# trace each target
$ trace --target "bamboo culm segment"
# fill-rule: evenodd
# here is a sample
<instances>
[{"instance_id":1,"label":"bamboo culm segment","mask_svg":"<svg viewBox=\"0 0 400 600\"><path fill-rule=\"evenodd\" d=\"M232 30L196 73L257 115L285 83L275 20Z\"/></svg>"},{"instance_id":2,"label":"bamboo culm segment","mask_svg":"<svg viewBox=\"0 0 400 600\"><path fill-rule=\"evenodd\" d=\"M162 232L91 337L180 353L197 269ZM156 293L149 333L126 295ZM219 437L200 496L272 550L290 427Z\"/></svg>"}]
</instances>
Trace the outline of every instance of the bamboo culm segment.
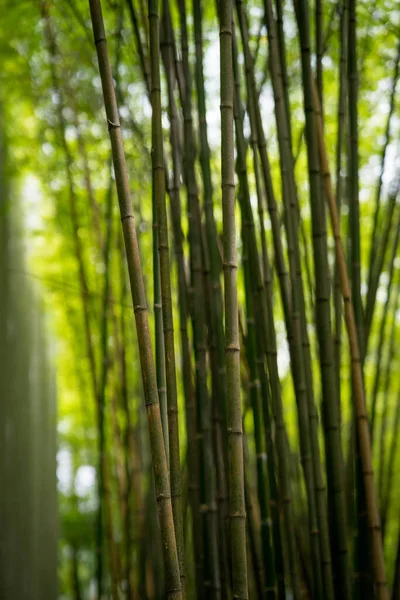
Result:
<instances>
[{"instance_id":1,"label":"bamboo culm segment","mask_svg":"<svg viewBox=\"0 0 400 600\"><path fill-rule=\"evenodd\" d=\"M227 422L228 444L231 549L233 598L243 600L248 599L246 543L246 526L244 482L242 416L240 386L240 359L237 288L237 263L235 217L234 148L233 121L233 99L232 32L232 7L231 0L220 0L220 88L221 110L221 169L223 224L223 252L225 319L225 334L227 378Z\"/></svg>"},{"instance_id":2,"label":"bamboo culm segment","mask_svg":"<svg viewBox=\"0 0 400 600\"><path fill-rule=\"evenodd\" d=\"M172 302L170 272L167 214L166 208L162 118L160 70L160 53L158 0L148 0L151 89L152 121L152 158L154 193L155 197L158 227L158 238L159 246L161 289L164 336L165 367L167 394L170 477L171 495L180 572L182 595L185 596L185 569L183 527L180 460L176 374Z\"/></svg>"},{"instance_id":3,"label":"bamboo culm segment","mask_svg":"<svg viewBox=\"0 0 400 600\"><path fill-rule=\"evenodd\" d=\"M214 462L212 443L211 414L211 403L207 385L207 349L204 277L204 262L202 258L202 231L200 206L195 169L195 136L194 136L191 99L192 95L191 75L189 64L185 2L179 2L181 26L182 58L184 85L180 91L184 123L183 161L188 203L191 281L195 300L192 305L192 316L194 349L196 361L197 405L197 428L201 450L200 458L201 462L200 499L202 507L204 551L204 569L206 586L212 599L219 600L221 591L218 552L218 530L215 489Z\"/></svg>"},{"instance_id":4,"label":"bamboo culm segment","mask_svg":"<svg viewBox=\"0 0 400 600\"><path fill-rule=\"evenodd\" d=\"M117 190L128 266L132 299L135 316L145 401L147 413L157 500L165 566L166 594L170 600L181 600L182 596L181 591L180 574L172 508L169 478L162 428L162 424L157 389L157 382L148 321L145 293L139 251L130 196L129 182L118 112L103 20L100 0L89 0L90 11L102 85L107 122L110 137Z\"/></svg>"},{"instance_id":5,"label":"bamboo culm segment","mask_svg":"<svg viewBox=\"0 0 400 600\"><path fill-rule=\"evenodd\" d=\"M372 561L378 600L388 600L388 594L384 561L379 512L373 471L369 425L366 410L363 378L362 373L359 343L345 255L341 238L340 225L336 202L333 191L326 148L324 140L319 110L318 98L314 84L313 90L314 104L318 117L317 124L318 142L325 193L328 204L335 243L336 258L340 283L344 306L344 318L349 342L351 358L351 368L355 407L357 433L359 440L360 451L366 498L368 523L370 528Z\"/></svg>"},{"instance_id":6,"label":"bamboo culm segment","mask_svg":"<svg viewBox=\"0 0 400 600\"><path fill-rule=\"evenodd\" d=\"M313 84L310 56L309 5L307 0L298 0L295 4L300 40L304 105L306 124L307 153L310 190L314 263L316 287L316 319L323 401L323 419L325 435L325 446L327 461L329 509L331 512L333 523L331 530L334 549L332 553L337 560L337 593L346 598L350 598L347 542L347 521L343 472L343 462L337 394L335 387L336 381L334 369L333 342L331 328L330 303L330 287L326 223L326 213L322 195L320 161L318 154L317 121L314 111Z\"/></svg>"}]
</instances>

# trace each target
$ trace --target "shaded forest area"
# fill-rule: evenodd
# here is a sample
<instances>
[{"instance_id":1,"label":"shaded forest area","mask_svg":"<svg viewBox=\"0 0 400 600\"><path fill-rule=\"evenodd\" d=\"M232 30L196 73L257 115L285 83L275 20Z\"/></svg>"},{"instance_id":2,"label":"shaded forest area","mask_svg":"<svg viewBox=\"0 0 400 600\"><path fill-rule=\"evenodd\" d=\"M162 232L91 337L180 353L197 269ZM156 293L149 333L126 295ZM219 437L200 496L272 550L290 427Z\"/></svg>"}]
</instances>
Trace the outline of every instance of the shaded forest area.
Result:
<instances>
[{"instance_id":1,"label":"shaded forest area","mask_svg":"<svg viewBox=\"0 0 400 600\"><path fill-rule=\"evenodd\" d=\"M25 261L24 226L18 219L23 209L18 187L11 174L8 139L5 133L3 106L0 106L0 362L1 366L0 391L0 598L7 598L39 600L57 597L57 549L56 430L56 391L54 373L49 360L49 349L37 284L25 278Z\"/></svg>"},{"instance_id":2,"label":"shaded forest area","mask_svg":"<svg viewBox=\"0 0 400 600\"><path fill-rule=\"evenodd\" d=\"M400 352L400 247L400 83L400 6L393 0L46 0L3 1L0 22L0 314L0 596L2 600L260 599L400 600Z\"/></svg>"}]
</instances>

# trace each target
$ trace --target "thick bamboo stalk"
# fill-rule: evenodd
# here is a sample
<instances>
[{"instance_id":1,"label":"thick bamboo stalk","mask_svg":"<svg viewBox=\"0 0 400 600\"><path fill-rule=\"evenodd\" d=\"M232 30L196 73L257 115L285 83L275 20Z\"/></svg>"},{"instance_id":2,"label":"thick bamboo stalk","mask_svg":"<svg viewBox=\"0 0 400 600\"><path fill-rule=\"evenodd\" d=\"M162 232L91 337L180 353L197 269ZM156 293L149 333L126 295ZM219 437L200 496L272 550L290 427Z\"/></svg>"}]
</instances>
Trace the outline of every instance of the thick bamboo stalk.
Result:
<instances>
[{"instance_id":1,"label":"thick bamboo stalk","mask_svg":"<svg viewBox=\"0 0 400 600\"><path fill-rule=\"evenodd\" d=\"M249 591L250 597L266 598L266 591L264 581L264 577L262 555L259 542L258 531L262 525L260 523L260 516L257 510L257 504L255 501L255 496L249 470L250 463L247 439L245 434L244 438L245 478L245 494L247 525L248 551ZM275 588L272 589L273 597L275 597Z\"/></svg>"},{"instance_id":2,"label":"thick bamboo stalk","mask_svg":"<svg viewBox=\"0 0 400 600\"><path fill-rule=\"evenodd\" d=\"M206 335L205 294L203 276L201 214L195 170L195 141L193 127L191 96L192 92L191 77L188 58L188 46L185 4L180 2L182 50L182 63L184 79L184 94L181 98L184 122L183 156L184 172L188 203L191 280L194 296L192 307L193 338L196 362L197 418L197 428L201 435L201 488L200 492L201 514L204 521L203 531L204 539L205 575L206 589L214 599L221 597L218 551L218 540L217 507L215 491L214 459L213 454L211 420L211 405L207 382L207 366L206 361L207 339ZM172 35L172 25L167 1L164 5L166 17L166 38ZM175 146L179 148L179 138L175 139Z\"/></svg>"},{"instance_id":3,"label":"thick bamboo stalk","mask_svg":"<svg viewBox=\"0 0 400 600\"><path fill-rule=\"evenodd\" d=\"M260 379L258 379L256 337L254 311L250 280L250 270L245 227L242 223L243 255L243 264L245 279L247 333L246 340L246 353L249 369L250 380L248 384L250 401L253 414L255 449L256 453L257 492L260 509L261 527L261 536L265 583L263 589L263 597L269 600L276 598L275 569L275 562L272 541L272 520L269 513L270 508L268 482L265 465L268 458L264 448L262 426L262 418L260 388Z\"/></svg>"},{"instance_id":4,"label":"thick bamboo stalk","mask_svg":"<svg viewBox=\"0 0 400 600\"><path fill-rule=\"evenodd\" d=\"M286 52L283 19L283 0L276 0L276 22L277 40L279 52L279 63L281 70L284 100L286 115L286 120L288 124L289 142L292 152L294 151L292 145L292 137L290 115L289 90L289 79L287 67ZM300 141L303 139L303 133L300 137ZM264 18L268 15L264 14Z\"/></svg>"},{"instance_id":5,"label":"thick bamboo stalk","mask_svg":"<svg viewBox=\"0 0 400 600\"><path fill-rule=\"evenodd\" d=\"M344 138L346 126L346 116L347 80L346 76L347 56L347 35L348 19L347 0L341 0L340 7L340 45L339 68L339 89L338 94L337 117L338 128L337 132L336 153L336 187L335 191L339 217L340 216L343 193L343 179L342 174ZM342 305L339 279L338 275L336 262L335 261L334 282L334 288L333 292L334 296L335 331L334 338L335 364L337 386L339 418L341 423L341 385L340 385L342 334Z\"/></svg>"},{"instance_id":6,"label":"thick bamboo stalk","mask_svg":"<svg viewBox=\"0 0 400 600\"><path fill-rule=\"evenodd\" d=\"M284 519L289 559L289 567L294 597L297 598L299 593L295 547L293 513L289 469L287 458L287 441L277 361L277 351L271 287L269 284L265 297L261 275L255 233L254 221L251 207L246 165L246 151L243 130L243 119L240 108L240 84L236 54L236 44L234 44L235 102L235 118L236 142L238 155L237 168L240 185L239 201L241 205L242 221L246 228L249 247L249 258L251 266L251 280L257 324L261 329L261 335L257 335L258 367L263 389L263 406L271 398L272 413L275 422L279 480L280 488L280 500L283 506ZM271 395L269 395L268 388L263 377L263 367L264 355L266 355L270 377ZM268 426L268 416L266 407L263 408L266 431L266 445L271 448ZM276 554L277 564L280 564L279 544L276 544ZM275 489L272 484L271 491ZM282 583L280 587L282 594Z\"/></svg>"},{"instance_id":7,"label":"thick bamboo stalk","mask_svg":"<svg viewBox=\"0 0 400 600\"><path fill-rule=\"evenodd\" d=\"M125 579L127 583L127 594L128 600L131 600L132 593L134 589L133 566L132 552L133 548L132 529L132 502L131 491L133 487L132 475L134 462L137 458L134 451L134 445L132 437L132 428L131 409L128 394L128 389L126 355L126 326L124 310L122 309L115 329L119 331L118 357L120 389L121 402L125 418L125 424L123 432L123 444L126 476L125 501L126 510L124 528L125 526L125 553L126 557L125 570ZM125 265L123 259L123 243L122 236L118 235L118 241L119 271L119 296L122 307L126 299L126 276ZM139 506L141 503L141 490L140 485L135 488L135 500ZM137 528L140 523L136 523Z\"/></svg>"},{"instance_id":8,"label":"thick bamboo stalk","mask_svg":"<svg viewBox=\"0 0 400 600\"><path fill-rule=\"evenodd\" d=\"M338 410L331 324L330 306L329 302L331 291L329 272L325 206L323 200L321 181L320 161L318 155L317 125L313 109L313 83L310 56L310 33L308 0L299 0L295 5L300 41L304 106L306 122L306 135L309 178L314 264L316 287L316 323L323 401L323 418L327 464L327 475L329 506L333 522L331 527L332 557L336 559L335 565L338 575L336 579L337 593L342 597L350 598L347 541L347 522L340 426L340 415ZM318 125L322 126L321 117Z\"/></svg>"},{"instance_id":9,"label":"thick bamboo stalk","mask_svg":"<svg viewBox=\"0 0 400 600\"><path fill-rule=\"evenodd\" d=\"M291 303L287 295L287 290L281 286L287 333L291 358L291 366L298 410L298 418L300 435L301 455L308 495L310 536L313 555L315 583L320 595L322 592L321 574L324 570L325 594L333 598L332 577L325 490L320 459L318 436L318 417L314 401L311 366L311 358L307 330L299 244L298 227L299 216L298 212L293 159L290 141L290 122L288 122L288 112L285 108L282 78L275 23L271 2L265 0L264 5L268 34L270 59L269 63L273 87L280 154L281 177L285 204L285 223L289 245L290 271L292 286ZM244 48L246 69L248 80L248 89L254 88L254 78L252 61L249 49L248 35L243 3L237 0L239 20ZM250 122L254 131L255 114L253 106L253 117L250 110ZM289 310L290 303L293 307Z\"/></svg>"},{"instance_id":10,"label":"thick bamboo stalk","mask_svg":"<svg viewBox=\"0 0 400 600\"><path fill-rule=\"evenodd\" d=\"M158 394L162 421L164 441L168 466L169 464L169 444L168 413L165 364L164 342L163 319L161 290L160 259L158 249L159 244L158 233L157 208L156 205L154 179L152 182L152 224L153 260L153 300L155 328L155 356Z\"/></svg>"},{"instance_id":11,"label":"thick bamboo stalk","mask_svg":"<svg viewBox=\"0 0 400 600\"><path fill-rule=\"evenodd\" d=\"M232 51L232 7L231 0L220 0L220 90L221 112L221 172L223 223L223 257L225 308L225 341L227 377L227 416L230 516L232 575L233 597L244 600L248 598L246 542L246 524L244 486L242 413L240 387L240 359L237 286L237 266L235 210L233 105L234 101Z\"/></svg>"},{"instance_id":12,"label":"thick bamboo stalk","mask_svg":"<svg viewBox=\"0 0 400 600\"><path fill-rule=\"evenodd\" d=\"M323 63L322 65L324 49L323 28L323 0L316 0L315 5L315 36L316 58L316 81L321 109L321 115L323 121L323 110L324 106L323 101Z\"/></svg>"},{"instance_id":13,"label":"thick bamboo stalk","mask_svg":"<svg viewBox=\"0 0 400 600\"><path fill-rule=\"evenodd\" d=\"M180 571L175 534L167 463L162 432L161 414L158 400L157 383L149 330L144 286L133 214L131 203L128 177L117 105L113 83L101 8L100 0L90 0L91 19L98 59L108 126L112 148L113 159L124 237L138 340L146 408L148 419L153 466L164 556L167 598L177 600L182 598L180 578Z\"/></svg>"},{"instance_id":14,"label":"thick bamboo stalk","mask_svg":"<svg viewBox=\"0 0 400 600\"><path fill-rule=\"evenodd\" d=\"M173 171L171 183L168 192L170 197L173 229L174 233L174 245L178 274L178 300L180 316L180 330L181 336L183 380L186 406L186 417L188 448L189 474L189 490L192 515L193 534L195 547L196 577L197 594L201 598L201 588L203 584L202 545L202 530L200 518L199 454L198 449L200 444L197 436L198 428L196 412L196 400L192 374L192 359L187 326L189 314L188 299L188 286L186 278L181 217L181 206L180 185L182 165L179 123L179 118L174 96L175 82L175 74L172 24L167 3L164 3L163 14L163 24L162 55L165 65L168 94L168 107L170 122L170 139Z\"/></svg>"},{"instance_id":15,"label":"thick bamboo stalk","mask_svg":"<svg viewBox=\"0 0 400 600\"><path fill-rule=\"evenodd\" d=\"M380 520L372 463L371 445L368 421L366 410L364 390L359 344L345 256L340 231L340 225L335 198L332 185L326 148L323 135L321 120L319 116L318 97L314 86L314 108L316 112L316 117L319 150L325 193L328 204L335 243L335 250L344 308L344 317L350 348L352 380L354 395L354 404L357 432L359 443L366 498L368 523L370 529L372 558L374 579L379 600L387 600L388 596L381 533Z\"/></svg>"},{"instance_id":16,"label":"thick bamboo stalk","mask_svg":"<svg viewBox=\"0 0 400 600\"><path fill-rule=\"evenodd\" d=\"M226 471L222 438L222 431L227 431L219 412L218 391L217 383L219 375L215 334L213 325L215 321L211 272L205 227L203 223L202 230L202 249L204 284L206 297L209 357L212 380L212 427L214 456L216 475L216 489L215 493L217 508L218 549L219 553L218 560L220 567L221 597L224 600L232 596L228 560L229 549L227 541L228 535L228 520L229 508L228 503Z\"/></svg>"},{"instance_id":17,"label":"thick bamboo stalk","mask_svg":"<svg viewBox=\"0 0 400 600\"><path fill-rule=\"evenodd\" d=\"M360 347L364 348L363 331L364 317L361 296L361 270L360 247L360 226L359 203L359 173L358 138L358 79L356 45L356 5L355 0L349 0L348 54L348 119L349 153L348 161L349 181L348 187L349 219L350 268L352 291L352 299L358 334Z\"/></svg>"},{"instance_id":18,"label":"thick bamboo stalk","mask_svg":"<svg viewBox=\"0 0 400 600\"><path fill-rule=\"evenodd\" d=\"M209 251L211 274L213 285L214 321L213 325L215 330L216 342L216 354L218 362L218 370L219 410L226 426L226 371L224 345L223 314L222 298L220 278L221 270L221 261L217 244L217 232L214 215L213 204L213 191L210 160L210 151L208 139L207 124L206 98L204 82L203 61L202 0L193 0L193 12L196 60L195 65L195 81L196 85L199 135L199 157L203 180L203 188L207 243ZM180 4L185 3L181 0Z\"/></svg>"},{"instance_id":19,"label":"thick bamboo stalk","mask_svg":"<svg viewBox=\"0 0 400 600\"><path fill-rule=\"evenodd\" d=\"M182 595L185 596L185 566L181 487L181 477L179 439L177 391L174 339L174 333L169 254L168 229L166 203L161 99L159 23L158 0L149 0L148 4L149 16L149 31L152 120L152 160L154 191L157 211L161 288L164 337L165 366L168 410L169 450L169 459L171 495L180 572Z\"/></svg>"}]
</instances>

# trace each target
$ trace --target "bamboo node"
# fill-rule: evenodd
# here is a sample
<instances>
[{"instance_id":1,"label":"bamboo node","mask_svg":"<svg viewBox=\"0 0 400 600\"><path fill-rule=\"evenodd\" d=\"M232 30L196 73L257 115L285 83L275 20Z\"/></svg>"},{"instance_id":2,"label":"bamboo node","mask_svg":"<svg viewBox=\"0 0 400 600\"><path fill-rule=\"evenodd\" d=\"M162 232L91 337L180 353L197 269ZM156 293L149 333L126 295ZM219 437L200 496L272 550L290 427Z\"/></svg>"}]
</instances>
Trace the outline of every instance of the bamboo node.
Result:
<instances>
[{"instance_id":1,"label":"bamboo node","mask_svg":"<svg viewBox=\"0 0 400 600\"><path fill-rule=\"evenodd\" d=\"M230 513L229 516L230 519L236 519L245 520L246 518L246 513L240 512L233 512L235 513Z\"/></svg>"},{"instance_id":2,"label":"bamboo node","mask_svg":"<svg viewBox=\"0 0 400 600\"><path fill-rule=\"evenodd\" d=\"M171 498L169 494L158 493L156 498L157 502L169 501Z\"/></svg>"},{"instance_id":3,"label":"bamboo node","mask_svg":"<svg viewBox=\"0 0 400 600\"><path fill-rule=\"evenodd\" d=\"M233 111L233 105L234 104L230 103L224 102L226 103L221 103L220 106L220 110L225 109L232 109Z\"/></svg>"},{"instance_id":4,"label":"bamboo node","mask_svg":"<svg viewBox=\"0 0 400 600\"><path fill-rule=\"evenodd\" d=\"M223 261L223 266L224 270L227 269L237 269L237 264L234 262L227 261Z\"/></svg>"},{"instance_id":5,"label":"bamboo node","mask_svg":"<svg viewBox=\"0 0 400 600\"><path fill-rule=\"evenodd\" d=\"M146 306L136 305L134 308L134 313L142 312L147 311L147 307Z\"/></svg>"},{"instance_id":6,"label":"bamboo node","mask_svg":"<svg viewBox=\"0 0 400 600\"><path fill-rule=\"evenodd\" d=\"M226 352L230 352L234 353L236 352L240 352L240 346L235 344L230 344L224 347Z\"/></svg>"},{"instance_id":7,"label":"bamboo node","mask_svg":"<svg viewBox=\"0 0 400 600\"><path fill-rule=\"evenodd\" d=\"M109 119L107 119L108 126L108 130L120 128L120 124L119 123L115 123Z\"/></svg>"},{"instance_id":8,"label":"bamboo node","mask_svg":"<svg viewBox=\"0 0 400 600\"><path fill-rule=\"evenodd\" d=\"M242 436L243 434L242 430L241 429L237 429L229 428L228 426L227 431L228 435Z\"/></svg>"},{"instance_id":9,"label":"bamboo node","mask_svg":"<svg viewBox=\"0 0 400 600\"><path fill-rule=\"evenodd\" d=\"M127 219L133 219L134 221L134 215L132 213L128 213L122 216L121 217L121 222L123 222Z\"/></svg>"}]
</instances>

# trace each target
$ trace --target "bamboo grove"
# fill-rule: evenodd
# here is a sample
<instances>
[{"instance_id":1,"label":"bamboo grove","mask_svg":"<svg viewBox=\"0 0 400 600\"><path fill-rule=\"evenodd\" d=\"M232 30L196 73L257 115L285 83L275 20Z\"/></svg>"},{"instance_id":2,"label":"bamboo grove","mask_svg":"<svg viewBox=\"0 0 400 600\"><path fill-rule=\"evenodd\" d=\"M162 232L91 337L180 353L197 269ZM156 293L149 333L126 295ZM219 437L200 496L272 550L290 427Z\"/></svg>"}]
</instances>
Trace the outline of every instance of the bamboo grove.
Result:
<instances>
[{"instance_id":1,"label":"bamboo grove","mask_svg":"<svg viewBox=\"0 0 400 600\"><path fill-rule=\"evenodd\" d=\"M400 599L400 493L399 480L400 389L399 364L400 232L400 8L393 0L150 0L24 0L7 18L21 29L2 33L0 49L7 46L2 77L4 121L16 165L36 180L44 209L31 246L32 271L39 272L59 351L54 359L58 374L59 498L60 525L59 585L61 598L129 600L144 598L239 600L253 599ZM59 464L68 462L67 477Z\"/></svg>"}]
</instances>

